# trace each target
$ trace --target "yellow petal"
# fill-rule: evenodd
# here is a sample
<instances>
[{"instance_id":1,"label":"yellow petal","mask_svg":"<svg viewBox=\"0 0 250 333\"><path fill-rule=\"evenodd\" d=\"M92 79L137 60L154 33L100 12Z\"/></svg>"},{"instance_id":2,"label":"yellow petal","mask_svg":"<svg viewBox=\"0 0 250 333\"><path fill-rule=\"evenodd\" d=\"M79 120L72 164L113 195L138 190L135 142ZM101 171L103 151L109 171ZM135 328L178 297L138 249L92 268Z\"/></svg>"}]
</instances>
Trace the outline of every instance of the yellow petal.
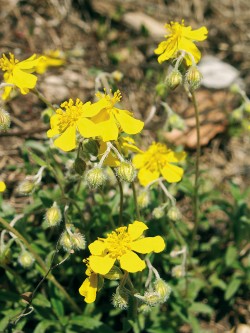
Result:
<instances>
[{"instance_id":1,"label":"yellow petal","mask_svg":"<svg viewBox=\"0 0 250 333\"><path fill-rule=\"evenodd\" d=\"M195 30L191 30L191 27L183 27L182 30L182 35L187 38L193 41L202 41L206 39L207 37L208 31L206 27L204 26L200 28Z\"/></svg>"},{"instance_id":2,"label":"yellow petal","mask_svg":"<svg viewBox=\"0 0 250 333\"><path fill-rule=\"evenodd\" d=\"M151 171L145 168L141 168L138 173L138 177L139 181L142 186L146 186L153 181L159 178L160 174L158 170Z\"/></svg>"},{"instance_id":3,"label":"yellow petal","mask_svg":"<svg viewBox=\"0 0 250 333\"><path fill-rule=\"evenodd\" d=\"M105 159L103 164L112 167L116 167L120 165L120 163L119 158L118 160L116 153L115 155L113 151L111 151ZM98 156L99 160L100 160L102 156L105 152L107 148L107 144L101 140L99 141L100 147L98 151Z\"/></svg>"},{"instance_id":4,"label":"yellow petal","mask_svg":"<svg viewBox=\"0 0 250 333\"><path fill-rule=\"evenodd\" d=\"M97 125L95 124L90 120L86 118L80 118L77 122L77 127L81 135L86 138L95 137L99 135L99 130Z\"/></svg>"},{"instance_id":5,"label":"yellow petal","mask_svg":"<svg viewBox=\"0 0 250 333\"><path fill-rule=\"evenodd\" d=\"M144 261L140 259L138 255L131 251L128 251L125 255L121 256L120 261L120 267L125 270L129 272L134 273L140 271L142 271L146 266L145 262Z\"/></svg>"},{"instance_id":6,"label":"yellow petal","mask_svg":"<svg viewBox=\"0 0 250 333\"><path fill-rule=\"evenodd\" d=\"M91 274L91 276L90 277L85 279L85 280L79 289L79 293L83 296L85 297L85 302L88 303L92 303L95 301L96 297L97 288L98 284L98 275L96 274Z\"/></svg>"},{"instance_id":7,"label":"yellow petal","mask_svg":"<svg viewBox=\"0 0 250 333\"><path fill-rule=\"evenodd\" d=\"M47 58L43 56L36 58L36 54L35 54L33 55L27 59L18 63L16 66L17 67L22 70L27 71L30 73L34 71L35 71L36 67L39 63L41 61L43 61Z\"/></svg>"},{"instance_id":8,"label":"yellow petal","mask_svg":"<svg viewBox=\"0 0 250 333\"><path fill-rule=\"evenodd\" d=\"M199 50L195 44L191 41L185 38L181 38L181 39L178 46L180 50L183 50L188 52L192 54L194 58L196 64L197 63L198 63L201 57L201 54ZM190 61L191 60L187 61L187 65L191 65L193 63ZM185 57L185 59L190 58L187 54Z\"/></svg>"},{"instance_id":9,"label":"yellow petal","mask_svg":"<svg viewBox=\"0 0 250 333\"><path fill-rule=\"evenodd\" d=\"M158 62L161 63L164 61L168 60L173 57L179 48L178 43L177 45L176 39L169 39L166 44L166 48L165 49L162 53L158 58Z\"/></svg>"},{"instance_id":10,"label":"yellow petal","mask_svg":"<svg viewBox=\"0 0 250 333\"><path fill-rule=\"evenodd\" d=\"M138 221L134 221L134 223L128 225L128 233L130 236L132 240L138 239L143 233L144 231L148 229L148 227L142 222Z\"/></svg>"},{"instance_id":11,"label":"yellow petal","mask_svg":"<svg viewBox=\"0 0 250 333\"><path fill-rule=\"evenodd\" d=\"M175 165L170 164L168 163L165 167L161 169L161 172L163 176L169 183L178 182L182 179L183 174L184 170L181 168Z\"/></svg>"},{"instance_id":12,"label":"yellow petal","mask_svg":"<svg viewBox=\"0 0 250 333\"><path fill-rule=\"evenodd\" d=\"M104 142L111 141L116 141L118 137L119 132L118 129L116 122L113 116L110 116L110 119L106 121L104 121L98 124L98 136L100 136L103 140Z\"/></svg>"},{"instance_id":13,"label":"yellow petal","mask_svg":"<svg viewBox=\"0 0 250 333\"><path fill-rule=\"evenodd\" d=\"M119 123L123 131L128 134L135 134L140 133L144 126L144 122L134 118L127 113L129 112L125 110L121 110L115 109L119 111L120 112L115 113L115 117Z\"/></svg>"},{"instance_id":14,"label":"yellow petal","mask_svg":"<svg viewBox=\"0 0 250 333\"><path fill-rule=\"evenodd\" d=\"M72 125L74 126L70 126L54 141L54 145L64 151L68 151L73 150L76 146L76 125Z\"/></svg>"},{"instance_id":15,"label":"yellow petal","mask_svg":"<svg viewBox=\"0 0 250 333\"><path fill-rule=\"evenodd\" d=\"M184 152L174 152L172 151L167 154L167 161L170 162L179 162L185 160L186 156L186 153Z\"/></svg>"},{"instance_id":16,"label":"yellow petal","mask_svg":"<svg viewBox=\"0 0 250 333\"><path fill-rule=\"evenodd\" d=\"M26 94L28 92L27 89L31 89L35 87L37 81L37 77L35 75L28 73L25 72L21 70L17 67L15 67L13 71L13 84L14 84L20 89L22 94Z\"/></svg>"},{"instance_id":17,"label":"yellow petal","mask_svg":"<svg viewBox=\"0 0 250 333\"><path fill-rule=\"evenodd\" d=\"M8 86L4 88L4 91L1 97L2 97L3 100L7 100L10 95L10 94L13 89L13 87L9 86Z\"/></svg>"},{"instance_id":18,"label":"yellow petal","mask_svg":"<svg viewBox=\"0 0 250 333\"><path fill-rule=\"evenodd\" d=\"M162 237L161 236L157 236L155 237L146 237L133 242L131 245L131 249L134 251L144 254L152 252L154 252L158 253L163 251L165 247L165 243Z\"/></svg>"},{"instance_id":19,"label":"yellow petal","mask_svg":"<svg viewBox=\"0 0 250 333\"><path fill-rule=\"evenodd\" d=\"M103 256L90 256L89 259L89 265L94 272L99 274L104 275L108 273L113 266L115 262L116 258L112 258L107 255L108 256L101 257Z\"/></svg>"},{"instance_id":20,"label":"yellow petal","mask_svg":"<svg viewBox=\"0 0 250 333\"><path fill-rule=\"evenodd\" d=\"M0 181L0 192L4 192L6 188L6 186L4 182L2 181Z\"/></svg>"},{"instance_id":21,"label":"yellow petal","mask_svg":"<svg viewBox=\"0 0 250 333\"><path fill-rule=\"evenodd\" d=\"M57 114L54 114L50 119L50 123L51 129L47 131L47 135L49 139L50 138L54 136L59 134L60 133L58 128L59 118Z\"/></svg>"},{"instance_id":22,"label":"yellow petal","mask_svg":"<svg viewBox=\"0 0 250 333\"><path fill-rule=\"evenodd\" d=\"M110 102L108 102L106 98L101 98L100 100L92 104L88 110L85 115L87 117L93 117L100 113L101 111L109 106L110 106Z\"/></svg>"},{"instance_id":23,"label":"yellow petal","mask_svg":"<svg viewBox=\"0 0 250 333\"><path fill-rule=\"evenodd\" d=\"M143 153L142 154L138 154L134 156L132 161L134 166L139 169L139 168L143 167L145 158L145 157Z\"/></svg>"},{"instance_id":24,"label":"yellow petal","mask_svg":"<svg viewBox=\"0 0 250 333\"><path fill-rule=\"evenodd\" d=\"M106 246L104 242L99 240L95 240L97 241L92 242L88 247L92 255L104 255L105 253L104 254L106 247Z\"/></svg>"}]
</instances>

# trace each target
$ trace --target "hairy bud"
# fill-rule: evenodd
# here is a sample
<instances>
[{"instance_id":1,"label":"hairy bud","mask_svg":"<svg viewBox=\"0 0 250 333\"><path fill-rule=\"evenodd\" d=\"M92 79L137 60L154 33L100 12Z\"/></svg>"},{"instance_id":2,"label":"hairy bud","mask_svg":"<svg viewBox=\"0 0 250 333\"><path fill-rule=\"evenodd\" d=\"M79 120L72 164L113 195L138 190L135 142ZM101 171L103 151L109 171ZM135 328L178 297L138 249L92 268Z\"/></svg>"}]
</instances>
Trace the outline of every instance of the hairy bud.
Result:
<instances>
[{"instance_id":1,"label":"hairy bud","mask_svg":"<svg viewBox=\"0 0 250 333\"><path fill-rule=\"evenodd\" d=\"M2 108L0 106L0 131L5 131L9 129L11 121L9 113Z\"/></svg>"},{"instance_id":2,"label":"hairy bud","mask_svg":"<svg viewBox=\"0 0 250 333\"><path fill-rule=\"evenodd\" d=\"M165 83L166 82L167 87L173 90L177 87L182 83L182 76L179 70L175 69L166 77Z\"/></svg>"},{"instance_id":3,"label":"hairy bud","mask_svg":"<svg viewBox=\"0 0 250 333\"><path fill-rule=\"evenodd\" d=\"M57 226L61 222L62 218L62 215L60 210L56 202L54 202L53 206L48 209L45 214L45 221L48 226L51 227Z\"/></svg>"},{"instance_id":4,"label":"hairy bud","mask_svg":"<svg viewBox=\"0 0 250 333\"><path fill-rule=\"evenodd\" d=\"M185 77L185 82L187 85L189 90L192 92L197 89L198 89L201 83L202 78L202 74L201 73L196 66L191 66L188 70Z\"/></svg>"},{"instance_id":5,"label":"hairy bud","mask_svg":"<svg viewBox=\"0 0 250 333\"><path fill-rule=\"evenodd\" d=\"M18 259L19 264L23 267L25 268L29 268L33 265L34 261L34 259L32 255L27 251L25 250L23 250L19 256Z\"/></svg>"},{"instance_id":6,"label":"hairy bud","mask_svg":"<svg viewBox=\"0 0 250 333\"><path fill-rule=\"evenodd\" d=\"M131 183L134 179L136 175L136 171L134 167L131 162L126 161L122 161L119 166L116 170L117 176L119 176L121 180Z\"/></svg>"},{"instance_id":7,"label":"hairy bud","mask_svg":"<svg viewBox=\"0 0 250 333\"><path fill-rule=\"evenodd\" d=\"M88 184L91 188L96 188L103 185L105 183L106 179L106 177L102 169L98 167L96 167L94 168L88 172L86 176L86 180Z\"/></svg>"},{"instance_id":8,"label":"hairy bud","mask_svg":"<svg viewBox=\"0 0 250 333\"><path fill-rule=\"evenodd\" d=\"M138 206L141 208L145 208L149 205L150 201L150 196L148 191L143 191L138 195L137 200Z\"/></svg>"},{"instance_id":9,"label":"hairy bud","mask_svg":"<svg viewBox=\"0 0 250 333\"><path fill-rule=\"evenodd\" d=\"M161 279L157 279L154 284L155 291L159 294L160 298L162 303L166 302L166 301L169 297L171 292L171 288L165 281Z\"/></svg>"}]
</instances>

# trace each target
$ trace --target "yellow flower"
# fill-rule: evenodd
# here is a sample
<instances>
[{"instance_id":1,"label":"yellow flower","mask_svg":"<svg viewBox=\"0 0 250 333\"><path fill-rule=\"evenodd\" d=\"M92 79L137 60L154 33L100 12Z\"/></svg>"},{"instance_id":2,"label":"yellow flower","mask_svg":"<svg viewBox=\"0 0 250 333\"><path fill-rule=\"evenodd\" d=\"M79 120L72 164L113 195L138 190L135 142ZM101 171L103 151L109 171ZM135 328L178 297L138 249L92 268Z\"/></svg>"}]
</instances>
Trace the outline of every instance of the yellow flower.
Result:
<instances>
[{"instance_id":1,"label":"yellow flower","mask_svg":"<svg viewBox=\"0 0 250 333\"><path fill-rule=\"evenodd\" d=\"M122 269L132 273L142 271L146 266L145 262L134 252L144 254L153 252L158 253L163 251L165 247L164 239L160 236L150 237L143 237L142 234L148 228L143 222L135 221L133 223L128 225L128 227L121 227L108 234L106 238L99 238L88 246L91 253L89 260L89 265L93 272L103 275L107 274L118 259L120 266Z\"/></svg>"},{"instance_id":2,"label":"yellow flower","mask_svg":"<svg viewBox=\"0 0 250 333\"><path fill-rule=\"evenodd\" d=\"M170 24L166 24L165 27L168 32L166 36L165 34L166 41L161 42L155 50L155 54L160 55L158 58L158 62L161 63L170 59L179 57L181 51L186 51L187 53L185 56L187 67L193 64L189 54L193 56L195 63L198 63L201 57L200 52L194 43L194 41L202 41L206 39L208 31L206 27L204 26L196 30L192 30L191 26L184 26L184 19L180 25L178 22L171 22Z\"/></svg>"},{"instance_id":3,"label":"yellow flower","mask_svg":"<svg viewBox=\"0 0 250 333\"><path fill-rule=\"evenodd\" d=\"M132 113L126 110L122 110L115 107L115 104L120 101L122 97L120 92L121 91L117 90L112 98L111 95L98 93L95 95L99 98L99 102L93 103L91 107L94 115L91 119L94 123L98 125L98 134L102 139L105 142L118 139L119 132L124 132L128 134L136 134L140 132L144 126L143 122L134 118L133 117Z\"/></svg>"},{"instance_id":4,"label":"yellow flower","mask_svg":"<svg viewBox=\"0 0 250 333\"><path fill-rule=\"evenodd\" d=\"M95 273L90 269L88 263L87 266L86 275L88 276L84 281L79 289L79 291L80 295L84 296L84 299L86 303L93 303L95 300L98 287L98 274Z\"/></svg>"},{"instance_id":5,"label":"yellow flower","mask_svg":"<svg viewBox=\"0 0 250 333\"><path fill-rule=\"evenodd\" d=\"M117 142L116 140L113 144L121 154L123 157L127 157L129 153L129 151L138 153L143 152L135 145L135 141L132 138L128 137L120 137ZM119 159L113 150L111 150L109 154L107 156L103 164L112 167L116 167L120 165L120 161ZM100 139L99 144L100 146L98 152L98 158L100 159L107 149L107 143L101 140Z\"/></svg>"},{"instance_id":6,"label":"yellow flower","mask_svg":"<svg viewBox=\"0 0 250 333\"><path fill-rule=\"evenodd\" d=\"M44 52L45 56L43 60L39 62L36 68L36 72L39 74L43 74L47 69L49 67L57 67L62 66L65 62L64 56L62 52L59 50L48 50Z\"/></svg>"},{"instance_id":7,"label":"yellow flower","mask_svg":"<svg viewBox=\"0 0 250 333\"><path fill-rule=\"evenodd\" d=\"M6 188L6 186L4 182L2 181L0 181L0 192L4 192Z\"/></svg>"},{"instance_id":8,"label":"yellow flower","mask_svg":"<svg viewBox=\"0 0 250 333\"><path fill-rule=\"evenodd\" d=\"M76 133L79 132L83 136L87 138L96 136L98 134L96 130L96 125L92 121L88 119L93 113L90 108L91 104L90 101L84 104L80 99L76 99L75 104L72 99L68 99L70 100L61 104L61 108L56 110L56 114L51 117L50 120L51 129L46 133L49 138L59 135L59 136L54 142L55 146L65 151L73 150L76 146ZM63 107L65 111L61 109Z\"/></svg>"},{"instance_id":9,"label":"yellow flower","mask_svg":"<svg viewBox=\"0 0 250 333\"><path fill-rule=\"evenodd\" d=\"M134 166L139 169L138 176L141 185L146 186L150 183L158 178L162 175L169 183L176 182L180 181L183 175L183 169L171 163L183 161L186 157L186 153L184 152L175 153L165 145L160 143L152 143L146 152L141 153L134 156L133 161Z\"/></svg>"},{"instance_id":10,"label":"yellow flower","mask_svg":"<svg viewBox=\"0 0 250 333\"><path fill-rule=\"evenodd\" d=\"M19 62L19 60L15 59L14 55L11 52L8 59L4 53L0 61L0 67L4 72L4 81L7 83L12 84L18 87L22 94L28 94L29 90L34 88L36 84L37 80L36 76L32 74L36 69L40 61L44 59L44 57L37 58L35 54L29 58L23 61ZM2 97L5 101L9 97L10 93L14 88L10 86L6 86L4 90Z\"/></svg>"}]
</instances>

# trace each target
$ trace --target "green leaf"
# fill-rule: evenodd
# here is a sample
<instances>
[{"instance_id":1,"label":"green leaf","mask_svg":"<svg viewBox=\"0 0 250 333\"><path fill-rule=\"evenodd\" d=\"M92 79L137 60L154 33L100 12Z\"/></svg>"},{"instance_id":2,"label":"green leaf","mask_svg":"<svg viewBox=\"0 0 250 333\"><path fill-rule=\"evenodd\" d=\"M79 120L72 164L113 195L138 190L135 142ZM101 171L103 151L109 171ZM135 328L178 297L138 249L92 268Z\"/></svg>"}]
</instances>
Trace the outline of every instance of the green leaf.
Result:
<instances>
[{"instance_id":1,"label":"green leaf","mask_svg":"<svg viewBox=\"0 0 250 333\"><path fill-rule=\"evenodd\" d=\"M31 157L34 162L35 162L40 166L47 166L47 163L34 153L28 150Z\"/></svg>"},{"instance_id":2,"label":"green leaf","mask_svg":"<svg viewBox=\"0 0 250 333\"><path fill-rule=\"evenodd\" d=\"M80 326L87 329L92 330L101 326L103 323L97 319L89 317L90 316L86 316L82 315L84 316L76 316L72 317L69 321L70 324L74 324L75 325Z\"/></svg>"},{"instance_id":3,"label":"green leaf","mask_svg":"<svg viewBox=\"0 0 250 333\"><path fill-rule=\"evenodd\" d=\"M53 297L50 299L52 307L54 311L59 318L64 316L64 308L63 304L59 298L53 298Z\"/></svg>"},{"instance_id":4,"label":"green leaf","mask_svg":"<svg viewBox=\"0 0 250 333\"><path fill-rule=\"evenodd\" d=\"M232 263L233 265L234 261L236 261L238 256L236 247L230 246L227 248L225 260L226 266L232 266Z\"/></svg>"},{"instance_id":5,"label":"green leaf","mask_svg":"<svg viewBox=\"0 0 250 333\"><path fill-rule=\"evenodd\" d=\"M209 305L199 302L194 302L189 309L189 311L197 313L209 314L210 316L213 312L213 310Z\"/></svg>"},{"instance_id":6,"label":"green leaf","mask_svg":"<svg viewBox=\"0 0 250 333\"><path fill-rule=\"evenodd\" d=\"M43 307L51 308L51 304L47 298L42 294L40 293L41 294L37 294L32 303L33 303L34 306L38 306Z\"/></svg>"},{"instance_id":7,"label":"green leaf","mask_svg":"<svg viewBox=\"0 0 250 333\"><path fill-rule=\"evenodd\" d=\"M56 322L44 320L40 322L36 327L33 333L45 333L48 328L52 326L57 327Z\"/></svg>"},{"instance_id":8,"label":"green leaf","mask_svg":"<svg viewBox=\"0 0 250 333\"><path fill-rule=\"evenodd\" d=\"M241 279L238 278L234 278L229 284L227 287L224 297L225 300L227 300L231 299L234 294L236 293L240 286L242 282Z\"/></svg>"}]
</instances>

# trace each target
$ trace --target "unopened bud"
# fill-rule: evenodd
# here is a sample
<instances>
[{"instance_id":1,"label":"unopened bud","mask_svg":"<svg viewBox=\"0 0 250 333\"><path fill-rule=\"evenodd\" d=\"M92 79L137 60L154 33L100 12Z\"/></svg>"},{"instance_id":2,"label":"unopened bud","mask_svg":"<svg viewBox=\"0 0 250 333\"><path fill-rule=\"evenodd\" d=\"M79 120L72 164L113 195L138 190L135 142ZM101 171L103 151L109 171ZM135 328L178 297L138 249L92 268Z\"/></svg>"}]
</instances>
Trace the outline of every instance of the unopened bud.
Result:
<instances>
[{"instance_id":1,"label":"unopened bud","mask_svg":"<svg viewBox=\"0 0 250 333\"><path fill-rule=\"evenodd\" d=\"M175 277L179 278L185 276L185 271L182 266L183 265L175 265L177 266L173 267L171 272L173 277Z\"/></svg>"},{"instance_id":2,"label":"unopened bud","mask_svg":"<svg viewBox=\"0 0 250 333\"><path fill-rule=\"evenodd\" d=\"M145 208L149 205L150 201L150 196L148 191L143 191L138 195L137 200L138 206L141 208Z\"/></svg>"},{"instance_id":3,"label":"unopened bud","mask_svg":"<svg viewBox=\"0 0 250 333\"><path fill-rule=\"evenodd\" d=\"M176 206L171 207L168 211L167 214L167 215L172 221L176 221L180 220L181 216L181 214L179 210Z\"/></svg>"},{"instance_id":4,"label":"unopened bud","mask_svg":"<svg viewBox=\"0 0 250 333\"><path fill-rule=\"evenodd\" d=\"M243 116L244 116L243 112L243 108L241 107L238 108L233 110L231 114L231 119L236 122L239 122L243 120Z\"/></svg>"},{"instance_id":5,"label":"unopened bud","mask_svg":"<svg viewBox=\"0 0 250 333\"><path fill-rule=\"evenodd\" d=\"M164 207L162 206L158 206L160 207L156 207L153 211L152 214L154 218L159 219L163 217L165 213Z\"/></svg>"},{"instance_id":6,"label":"unopened bud","mask_svg":"<svg viewBox=\"0 0 250 333\"><path fill-rule=\"evenodd\" d=\"M8 130L10 126L11 120L9 113L2 108L0 106L0 131L4 131Z\"/></svg>"},{"instance_id":7,"label":"unopened bud","mask_svg":"<svg viewBox=\"0 0 250 333\"><path fill-rule=\"evenodd\" d=\"M173 90L177 87L182 83L182 76L179 70L175 69L166 77L166 83L167 87Z\"/></svg>"},{"instance_id":8,"label":"unopened bud","mask_svg":"<svg viewBox=\"0 0 250 333\"><path fill-rule=\"evenodd\" d=\"M91 188L96 188L103 185L105 183L106 179L106 177L102 169L98 167L96 167L94 168L88 172L86 176L86 180L88 184Z\"/></svg>"},{"instance_id":9,"label":"unopened bud","mask_svg":"<svg viewBox=\"0 0 250 333\"><path fill-rule=\"evenodd\" d=\"M83 158L77 157L74 163L74 166L73 166L76 173L80 175L81 176L82 176L86 168L86 164L84 160L82 159Z\"/></svg>"},{"instance_id":10,"label":"unopened bud","mask_svg":"<svg viewBox=\"0 0 250 333\"><path fill-rule=\"evenodd\" d=\"M115 308L126 309L128 308L128 296L126 292L125 293L124 288L117 287L116 291L117 292L112 295L112 303Z\"/></svg>"},{"instance_id":11,"label":"unopened bud","mask_svg":"<svg viewBox=\"0 0 250 333\"><path fill-rule=\"evenodd\" d=\"M143 301L150 306L152 306L152 307L157 305L161 303L161 298L158 292L154 291L147 291L149 292L145 292Z\"/></svg>"},{"instance_id":12,"label":"unopened bud","mask_svg":"<svg viewBox=\"0 0 250 333\"><path fill-rule=\"evenodd\" d=\"M60 223L62 219L62 215L60 210L56 202L54 202L53 206L48 209L45 214L45 220L46 224L50 227L53 227L59 224L61 224Z\"/></svg>"},{"instance_id":13,"label":"unopened bud","mask_svg":"<svg viewBox=\"0 0 250 333\"><path fill-rule=\"evenodd\" d=\"M235 83L233 84L229 87L230 92L235 93L235 94L240 93L241 89L238 84Z\"/></svg>"},{"instance_id":14,"label":"unopened bud","mask_svg":"<svg viewBox=\"0 0 250 333\"><path fill-rule=\"evenodd\" d=\"M166 300L168 299L171 292L171 287L165 281L161 279L157 279L154 284L155 291L158 293L162 301L162 303L167 301Z\"/></svg>"},{"instance_id":15,"label":"unopened bud","mask_svg":"<svg viewBox=\"0 0 250 333\"><path fill-rule=\"evenodd\" d=\"M28 251L24 250L25 251L22 251L18 258L18 261L21 266L25 268L28 268L32 266L34 262L34 258L33 257Z\"/></svg>"},{"instance_id":16,"label":"unopened bud","mask_svg":"<svg viewBox=\"0 0 250 333\"><path fill-rule=\"evenodd\" d=\"M148 305L144 303L145 304L141 304L138 309L139 312L142 313L146 314L150 312L151 310L152 312L152 307L151 307Z\"/></svg>"},{"instance_id":17,"label":"unopened bud","mask_svg":"<svg viewBox=\"0 0 250 333\"><path fill-rule=\"evenodd\" d=\"M18 189L19 194L26 195L31 194L33 191L35 187L35 185L34 178L32 177L26 177L26 179L25 179L19 184Z\"/></svg>"},{"instance_id":18,"label":"unopened bud","mask_svg":"<svg viewBox=\"0 0 250 333\"><path fill-rule=\"evenodd\" d=\"M201 84L202 76L201 72L200 72L196 66L191 66L188 70L185 77L185 81L190 91L192 92L198 88L199 88L200 84Z\"/></svg>"},{"instance_id":19,"label":"unopened bud","mask_svg":"<svg viewBox=\"0 0 250 333\"><path fill-rule=\"evenodd\" d=\"M73 233L71 237L72 246L74 250L80 250L85 249L86 245L86 241L84 236L80 233Z\"/></svg>"},{"instance_id":20,"label":"unopened bud","mask_svg":"<svg viewBox=\"0 0 250 333\"><path fill-rule=\"evenodd\" d=\"M134 167L131 162L126 161L122 161L119 166L116 170L117 177L118 176L119 176L121 180L131 183L134 179L136 175L136 171Z\"/></svg>"},{"instance_id":21,"label":"unopened bud","mask_svg":"<svg viewBox=\"0 0 250 333\"><path fill-rule=\"evenodd\" d=\"M11 262L12 254L9 246L6 246L0 254L0 263L4 265L6 265L10 263Z\"/></svg>"},{"instance_id":22,"label":"unopened bud","mask_svg":"<svg viewBox=\"0 0 250 333\"><path fill-rule=\"evenodd\" d=\"M62 235L60 240L60 244L66 252L74 252L74 250L78 250L83 249L86 247L86 243L85 238L82 234L78 233L74 233L70 234L66 231L64 231Z\"/></svg>"},{"instance_id":23,"label":"unopened bud","mask_svg":"<svg viewBox=\"0 0 250 333\"><path fill-rule=\"evenodd\" d=\"M112 77L115 81L120 82L121 81L123 77L123 73L121 73L121 72L117 70L111 73Z\"/></svg>"},{"instance_id":24,"label":"unopened bud","mask_svg":"<svg viewBox=\"0 0 250 333\"><path fill-rule=\"evenodd\" d=\"M244 105L244 110L249 113L250 113L250 102L246 102Z\"/></svg>"},{"instance_id":25,"label":"unopened bud","mask_svg":"<svg viewBox=\"0 0 250 333\"><path fill-rule=\"evenodd\" d=\"M172 129L173 128L181 130L185 129L185 123L184 119L180 117L180 116L175 113L174 113L170 115L168 119L168 125L170 125Z\"/></svg>"}]
</instances>

